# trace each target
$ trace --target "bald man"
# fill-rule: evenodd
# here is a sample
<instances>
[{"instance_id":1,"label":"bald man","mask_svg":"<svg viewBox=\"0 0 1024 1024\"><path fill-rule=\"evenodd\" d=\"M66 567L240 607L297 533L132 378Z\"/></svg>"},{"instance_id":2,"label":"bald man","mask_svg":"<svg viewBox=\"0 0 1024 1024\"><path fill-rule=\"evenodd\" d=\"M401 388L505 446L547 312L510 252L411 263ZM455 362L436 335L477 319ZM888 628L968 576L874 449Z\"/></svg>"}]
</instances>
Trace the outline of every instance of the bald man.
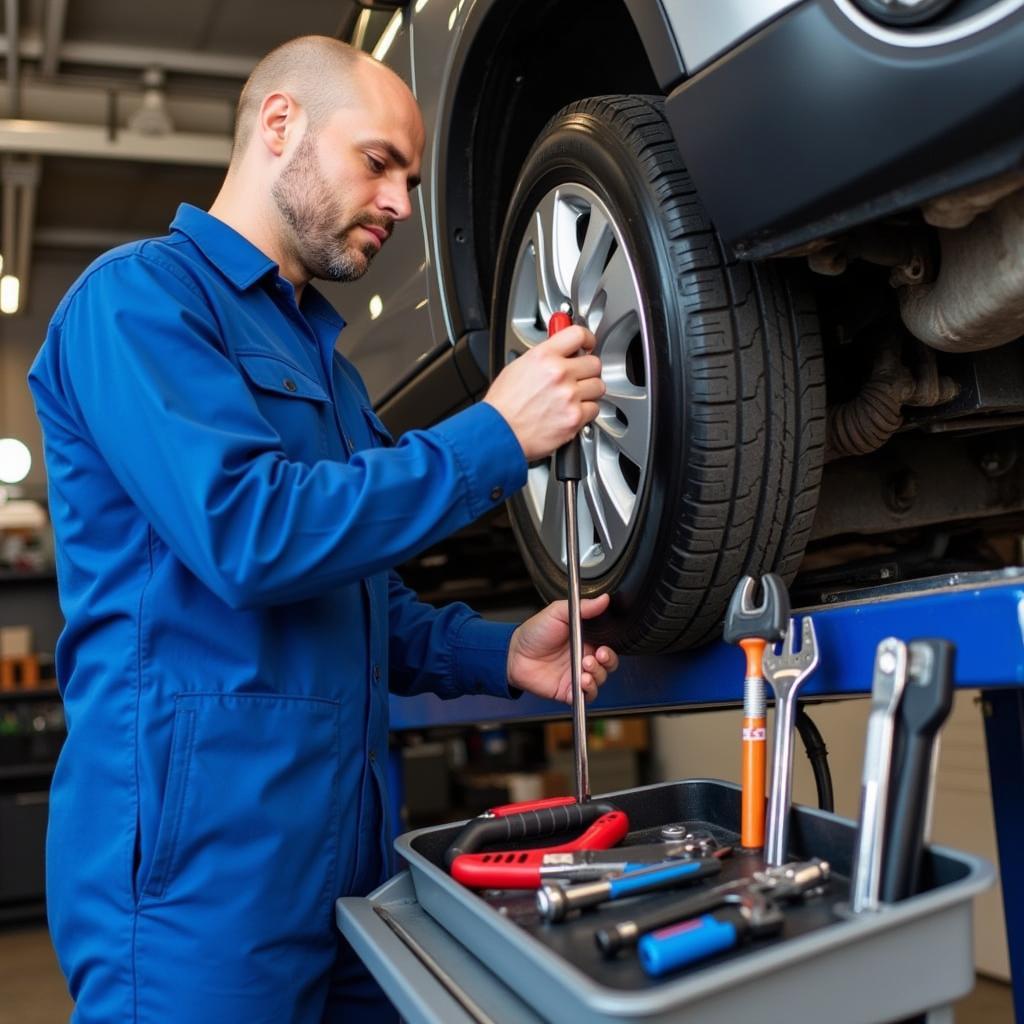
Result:
<instances>
[{"instance_id":1,"label":"bald man","mask_svg":"<svg viewBox=\"0 0 1024 1024\"><path fill-rule=\"evenodd\" d=\"M82 1024L302 1024L388 1020L394 1013L333 927L333 901L341 894L366 894L388 876L391 826L385 798L389 692L515 696L523 690L568 701L567 624L563 602L514 627L485 622L462 604L428 608L404 587L392 567L494 507L524 484L528 461L546 457L596 415L601 370L590 332L572 326L503 370L481 403L429 429L392 439L374 414L356 370L334 349L343 321L309 281L358 279L409 212L425 138L419 109L405 84L373 59L327 37L303 37L274 50L253 72L240 101L234 150L224 185L209 212L182 205L167 236L114 249L89 266L58 306L29 378L44 431L64 628L56 661L69 728L51 792L47 887L51 933ZM618 662L613 650L586 648L584 686L591 696ZM605 609L605 597L584 604L588 617Z\"/></svg>"}]
</instances>

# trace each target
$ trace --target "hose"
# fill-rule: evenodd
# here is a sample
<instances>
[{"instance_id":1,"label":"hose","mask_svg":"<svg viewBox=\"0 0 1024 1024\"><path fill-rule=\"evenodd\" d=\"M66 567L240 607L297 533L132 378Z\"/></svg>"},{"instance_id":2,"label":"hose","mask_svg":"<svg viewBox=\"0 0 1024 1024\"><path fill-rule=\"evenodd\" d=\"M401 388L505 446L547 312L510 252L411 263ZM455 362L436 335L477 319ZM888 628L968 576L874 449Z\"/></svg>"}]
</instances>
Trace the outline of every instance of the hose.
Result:
<instances>
[{"instance_id":1,"label":"hose","mask_svg":"<svg viewBox=\"0 0 1024 1024\"><path fill-rule=\"evenodd\" d=\"M795 723L803 744L814 775L819 808L829 812L834 811L834 798L831 774L828 761L828 751L821 733L807 713L803 706L799 706Z\"/></svg>"}]
</instances>

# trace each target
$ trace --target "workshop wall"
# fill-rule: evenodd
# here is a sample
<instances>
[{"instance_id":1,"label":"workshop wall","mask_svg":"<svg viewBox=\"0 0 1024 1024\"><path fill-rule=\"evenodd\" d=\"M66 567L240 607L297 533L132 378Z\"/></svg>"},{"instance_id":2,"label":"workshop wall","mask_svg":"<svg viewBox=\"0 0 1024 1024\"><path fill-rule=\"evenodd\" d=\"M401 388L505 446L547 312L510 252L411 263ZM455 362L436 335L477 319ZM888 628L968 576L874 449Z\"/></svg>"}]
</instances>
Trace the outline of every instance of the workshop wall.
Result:
<instances>
[{"instance_id":1,"label":"workshop wall","mask_svg":"<svg viewBox=\"0 0 1024 1024\"><path fill-rule=\"evenodd\" d=\"M26 497L41 499L45 497L45 476L41 433L26 381L28 370L45 336L47 326L55 308L70 285L98 253L84 251L44 250L33 262L28 304L23 313L0 318L0 437L16 437L29 447L32 457L32 469L22 487Z\"/></svg>"}]
</instances>

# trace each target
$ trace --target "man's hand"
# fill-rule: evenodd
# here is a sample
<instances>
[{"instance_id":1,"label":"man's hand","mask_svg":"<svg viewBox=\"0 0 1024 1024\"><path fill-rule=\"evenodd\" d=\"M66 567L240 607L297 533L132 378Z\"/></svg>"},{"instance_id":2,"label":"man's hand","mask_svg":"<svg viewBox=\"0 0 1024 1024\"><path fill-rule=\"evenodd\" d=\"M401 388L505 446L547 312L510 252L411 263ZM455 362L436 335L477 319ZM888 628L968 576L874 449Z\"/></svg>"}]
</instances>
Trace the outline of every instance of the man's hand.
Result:
<instances>
[{"instance_id":1,"label":"man's hand","mask_svg":"<svg viewBox=\"0 0 1024 1024\"><path fill-rule=\"evenodd\" d=\"M591 354L596 344L595 336L584 327L573 325L541 342L506 366L494 381L483 399L501 413L518 439L528 462L545 458L576 435L582 427L597 416L599 399L605 394L605 387L600 378L601 364L598 357ZM582 349L585 354L576 355Z\"/></svg>"},{"instance_id":2,"label":"man's hand","mask_svg":"<svg viewBox=\"0 0 1024 1024\"><path fill-rule=\"evenodd\" d=\"M569 645L568 605L566 601L555 601L519 626L512 635L508 658L508 679L512 685L543 697L571 703L571 675ZM594 645L584 642L582 680L586 700L593 700L609 673L617 669L620 660L612 649L602 646L594 650ZM581 614L583 619L595 618L607 609L610 596L604 594L596 598L581 600Z\"/></svg>"}]
</instances>

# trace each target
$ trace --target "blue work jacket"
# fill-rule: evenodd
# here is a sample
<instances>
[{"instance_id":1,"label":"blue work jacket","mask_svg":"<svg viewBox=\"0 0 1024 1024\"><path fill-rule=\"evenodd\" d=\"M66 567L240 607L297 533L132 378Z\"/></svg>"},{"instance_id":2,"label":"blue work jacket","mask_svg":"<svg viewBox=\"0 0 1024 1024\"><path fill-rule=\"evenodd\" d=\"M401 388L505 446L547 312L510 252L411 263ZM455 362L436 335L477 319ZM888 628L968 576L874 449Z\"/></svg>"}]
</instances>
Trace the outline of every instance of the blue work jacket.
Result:
<instances>
[{"instance_id":1,"label":"blue work jacket","mask_svg":"<svg viewBox=\"0 0 1024 1024\"><path fill-rule=\"evenodd\" d=\"M510 626L486 622L460 603L436 610L417 601L391 568L497 505L526 482L521 446L499 413L482 403L394 443L374 413L357 372L334 348L344 322L318 292L307 286L300 304L274 262L222 221L184 204L166 236L119 247L91 264L61 301L29 378L43 428L61 604L67 622L56 651L69 731L52 786L48 870L52 924L77 934L111 913L159 908L161 901L201 906L213 899L251 901L253 914L279 918L282 929L329 925L333 897L360 887L360 852L382 853L390 832L384 796L389 692L510 695L505 675ZM278 881L269 890L257 877L271 873Z\"/></svg>"}]
</instances>

